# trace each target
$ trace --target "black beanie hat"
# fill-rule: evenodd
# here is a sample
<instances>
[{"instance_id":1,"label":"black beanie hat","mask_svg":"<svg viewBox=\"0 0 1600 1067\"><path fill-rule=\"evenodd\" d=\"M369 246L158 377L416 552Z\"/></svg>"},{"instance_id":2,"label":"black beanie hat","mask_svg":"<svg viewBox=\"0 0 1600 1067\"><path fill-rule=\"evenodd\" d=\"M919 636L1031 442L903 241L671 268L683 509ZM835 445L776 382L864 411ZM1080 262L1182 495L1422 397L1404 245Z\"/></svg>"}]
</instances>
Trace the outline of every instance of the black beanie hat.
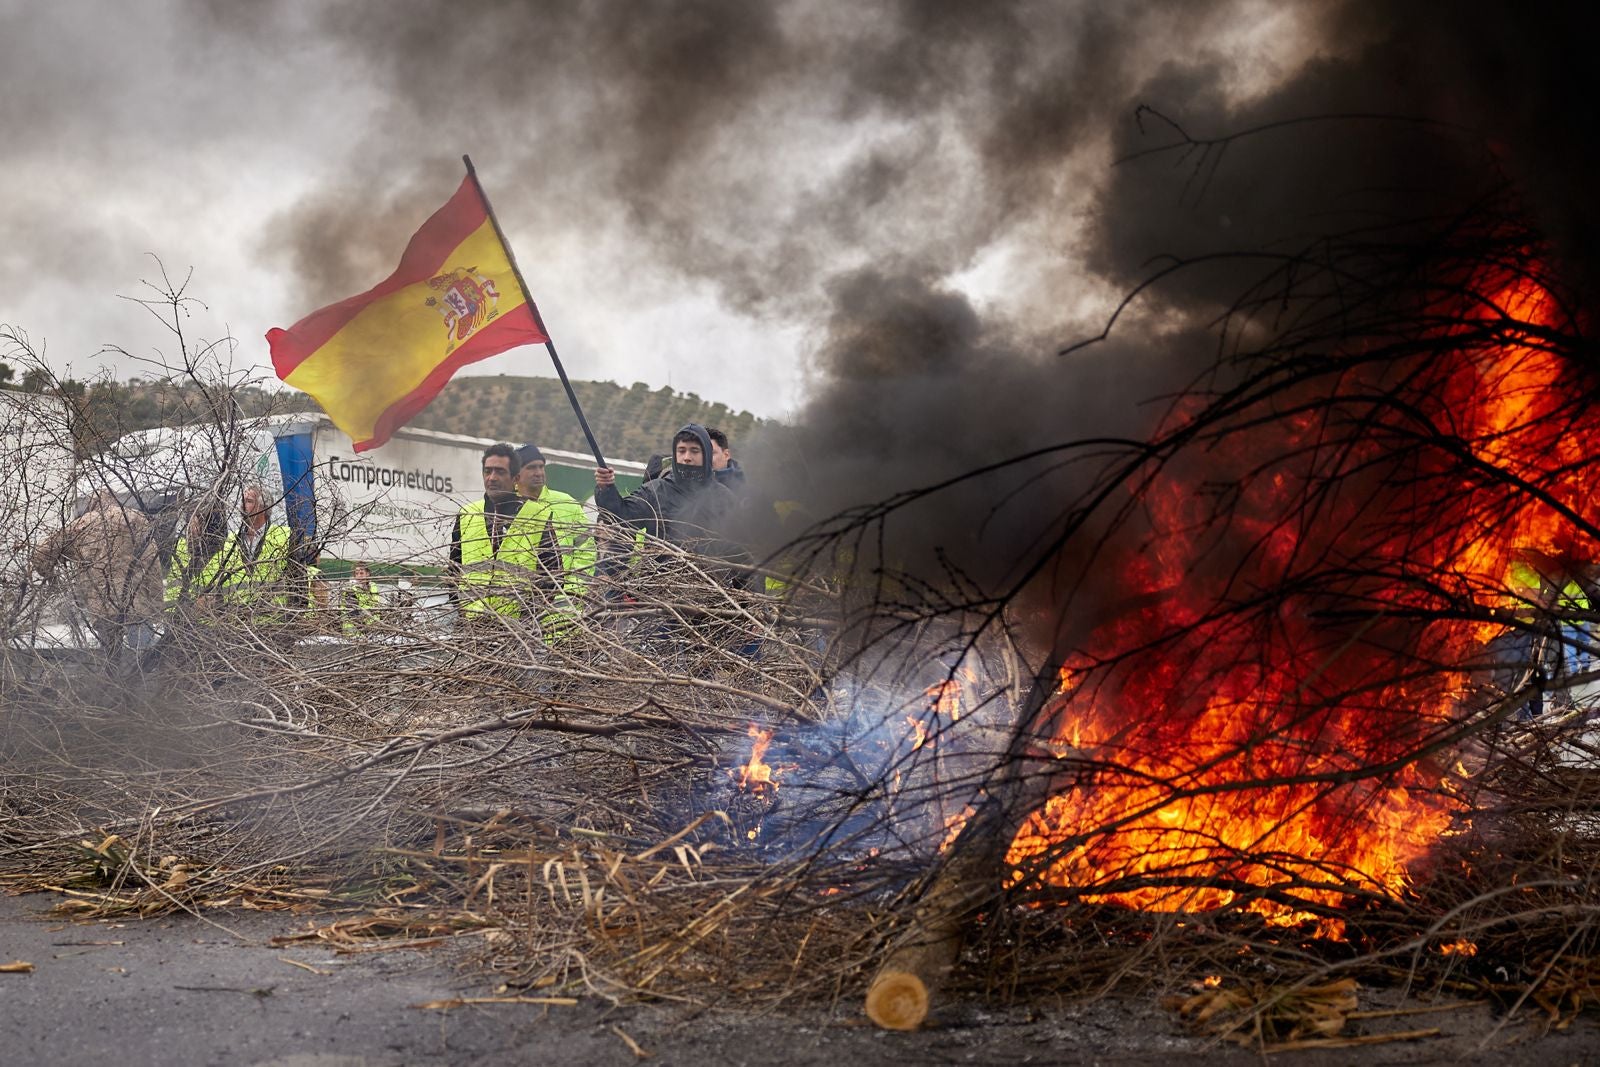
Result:
<instances>
[{"instance_id":1,"label":"black beanie hat","mask_svg":"<svg viewBox=\"0 0 1600 1067\"><path fill-rule=\"evenodd\" d=\"M532 462L546 462L545 457L536 445L529 443L521 446L515 450L519 466L525 466Z\"/></svg>"}]
</instances>

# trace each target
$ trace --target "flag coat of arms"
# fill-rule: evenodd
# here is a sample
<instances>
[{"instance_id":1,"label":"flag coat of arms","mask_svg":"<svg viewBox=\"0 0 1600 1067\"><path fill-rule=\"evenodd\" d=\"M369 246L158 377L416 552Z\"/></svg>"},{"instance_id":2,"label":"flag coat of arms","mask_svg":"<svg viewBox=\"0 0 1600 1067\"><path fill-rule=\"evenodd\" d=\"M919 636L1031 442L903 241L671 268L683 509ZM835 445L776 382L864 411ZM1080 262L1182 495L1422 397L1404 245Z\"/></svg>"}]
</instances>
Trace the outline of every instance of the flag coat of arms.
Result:
<instances>
[{"instance_id":1,"label":"flag coat of arms","mask_svg":"<svg viewBox=\"0 0 1600 1067\"><path fill-rule=\"evenodd\" d=\"M380 446L439 393L458 368L518 346L548 342L535 308L529 303L474 177L470 173L455 193L412 237L394 274L372 289L314 312L287 329L272 329L266 334L275 371L282 381L313 396L359 452Z\"/></svg>"}]
</instances>

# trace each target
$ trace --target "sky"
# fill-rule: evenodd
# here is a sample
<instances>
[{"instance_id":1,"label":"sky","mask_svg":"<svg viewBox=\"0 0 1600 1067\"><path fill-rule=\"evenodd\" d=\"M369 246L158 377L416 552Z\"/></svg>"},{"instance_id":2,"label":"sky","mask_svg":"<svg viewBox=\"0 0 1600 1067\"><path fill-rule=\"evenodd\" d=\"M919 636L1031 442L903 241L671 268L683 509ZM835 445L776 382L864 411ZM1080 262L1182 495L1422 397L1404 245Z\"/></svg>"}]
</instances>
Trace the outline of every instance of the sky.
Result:
<instances>
[{"instance_id":1,"label":"sky","mask_svg":"<svg viewBox=\"0 0 1600 1067\"><path fill-rule=\"evenodd\" d=\"M1232 93L1261 93L1308 54L1293 7L1253 2L1128 5L1111 26L1100 4L849 3L842 0L538 3L491 0L460 8L400 0L386 2L0 0L0 126L7 138L0 178L0 323L21 331L54 369L77 377L150 375L176 362L179 339L136 300L184 286L184 344L232 339L234 369L271 382L264 332L376 284L392 270L409 235L454 189L471 154L571 376L670 386L770 418L792 418L819 389L818 354L848 282L865 270L910 275L962 295L985 317L1011 324L1043 352L1069 340L1109 307L1115 292L1085 269L1075 233L1112 168L1111 135L1133 121L1134 87L1180 55L1221 64ZM467 373L550 374L543 349L521 349L478 364Z\"/></svg>"}]
</instances>

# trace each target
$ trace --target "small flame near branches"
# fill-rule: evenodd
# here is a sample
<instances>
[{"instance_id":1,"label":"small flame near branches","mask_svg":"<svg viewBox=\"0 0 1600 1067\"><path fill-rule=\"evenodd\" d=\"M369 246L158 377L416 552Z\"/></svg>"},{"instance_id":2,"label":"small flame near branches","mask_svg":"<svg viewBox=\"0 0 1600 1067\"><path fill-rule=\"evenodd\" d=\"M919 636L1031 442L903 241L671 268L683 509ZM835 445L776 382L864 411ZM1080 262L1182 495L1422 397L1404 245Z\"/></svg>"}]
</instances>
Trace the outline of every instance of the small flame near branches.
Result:
<instances>
[{"instance_id":1,"label":"small flame near branches","mask_svg":"<svg viewBox=\"0 0 1600 1067\"><path fill-rule=\"evenodd\" d=\"M940 854L946 853L957 839L966 823L975 813L975 809L969 804L964 807L963 811L947 816L944 821L945 835L938 849Z\"/></svg>"},{"instance_id":2,"label":"small flame near branches","mask_svg":"<svg viewBox=\"0 0 1600 1067\"><path fill-rule=\"evenodd\" d=\"M774 731L763 729L752 722L746 731L753 740L751 755L747 763L737 767L737 785L740 790L759 794L777 790L778 784L775 769L763 760L772 740Z\"/></svg>"},{"instance_id":3,"label":"small flame near branches","mask_svg":"<svg viewBox=\"0 0 1600 1067\"><path fill-rule=\"evenodd\" d=\"M1461 939L1456 941L1439 945L1439 952L1443 955L1476 956L1478 950L1475 943L1466 939Z\"/></svg>"},{"instance_id":4,"label":"small flame near branches","mask_svg":"<svg viewBox=\"0 0 1600 1067\"><path fill-rule=\"evenodd\" d=\"M954 724L960 721L965 710L976 697L979 676L971 667L962 666L955 676L929 686L922 694L920 714L915 712L906 715L903 719L912 732L912 751L918 751L931 744L944 723Z\"/></svg>"},{"instance_id":5,"label":"small flame near branches","mask_svg":"<svg viewBox=\"0 0 1600 1067\"><path fill-rule=\"evenodd\" d=\"M907 715L904 720L913 732L913 739L912 750L916 751L921 749L927 744L929 737L928 729L925 723L914 715Z\"/></svg>"},{"instance_id":6,"label":"small flame near branches","mask_svg":"<svg viewBox=\"0 0 1600 1067\"><path fill-rule=\"evenodd\" d=\"M965 683L962 678L950 678L929 687L924 694L928 706L934 716L942 716L953 722L959 720L962 714ZM969 668L963 668L962 673L966 679L975 682L975 676Z\"/></svg>"}]
</instances>

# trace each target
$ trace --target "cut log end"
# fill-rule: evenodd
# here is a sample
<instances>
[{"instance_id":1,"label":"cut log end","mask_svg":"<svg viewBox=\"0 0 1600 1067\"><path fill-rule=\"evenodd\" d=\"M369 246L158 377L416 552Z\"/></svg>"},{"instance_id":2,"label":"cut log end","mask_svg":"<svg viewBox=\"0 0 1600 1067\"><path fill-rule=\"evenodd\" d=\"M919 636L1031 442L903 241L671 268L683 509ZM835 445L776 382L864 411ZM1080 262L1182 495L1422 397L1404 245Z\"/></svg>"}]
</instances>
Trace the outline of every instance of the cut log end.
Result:
<instances>
[{"instance_id":1,"label":"cut log end","mask_svg":"<svg viewBox=\"0 0 1600 1067\"><path fill-rule=\"evenodd\" d=\"M903 1031L915 1030L927 1021L931 999L938 994L957 963L965 927L978 912L989 906L1011 872L1005 863L1006 850L1026 816L1044 804L1056 785L1054 776L1032 773L1029 755L1032 735L1028 729L1016 730L1000 773L985 784L986 799L966 822L936 871L918 896L902 930L868 989L865 1006L869 1018L881 1028ZM1059 684L1060 656L1052 656L1036 676L1020 722L1034 723Z\"/></svg>"},{"instance_id":2,"label":"cut log end","mask_svg":"<svg viewBox=\"0 0 1600 1067\"><path fill-rule=\"evenodd\" d=\"M927 1018L929 1006L929 992L921 978L909 972L897 970L885 970L878 975L869 989L866 1000L866 1012L873 1022L882 1028L907 1031L917 1029Z\"/></svg>"}]
</instances>

